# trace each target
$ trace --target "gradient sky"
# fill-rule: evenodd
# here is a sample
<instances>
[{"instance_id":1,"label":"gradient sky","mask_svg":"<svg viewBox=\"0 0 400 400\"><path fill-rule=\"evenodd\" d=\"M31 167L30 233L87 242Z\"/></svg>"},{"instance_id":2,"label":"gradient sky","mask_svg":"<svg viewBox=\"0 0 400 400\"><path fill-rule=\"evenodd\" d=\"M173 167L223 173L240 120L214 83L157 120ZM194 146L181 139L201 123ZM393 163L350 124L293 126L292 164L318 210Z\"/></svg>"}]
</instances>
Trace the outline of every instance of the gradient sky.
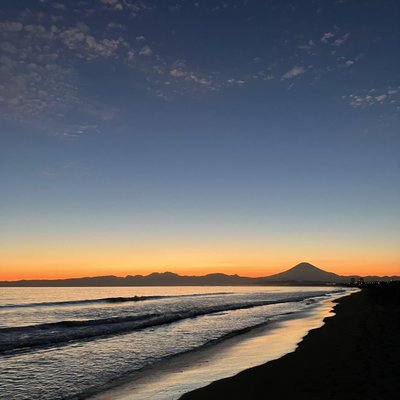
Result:
<instances>
[{"instance_id":1,"label":"gradient sky","mask_svg":"<svg viewBox=\"0 0 400 400\"><path fill-rule=\"evenodd\" d=\"M168 270L191 275L219 271L257 277L279 272L303 260L340 274L400 274L400 13L399 0L316 0L294 1L275 0L177 1L126 0L2 1L0 16L0 279L51 278L109 274L122 275Z\"/></svg>"}]
</instances>

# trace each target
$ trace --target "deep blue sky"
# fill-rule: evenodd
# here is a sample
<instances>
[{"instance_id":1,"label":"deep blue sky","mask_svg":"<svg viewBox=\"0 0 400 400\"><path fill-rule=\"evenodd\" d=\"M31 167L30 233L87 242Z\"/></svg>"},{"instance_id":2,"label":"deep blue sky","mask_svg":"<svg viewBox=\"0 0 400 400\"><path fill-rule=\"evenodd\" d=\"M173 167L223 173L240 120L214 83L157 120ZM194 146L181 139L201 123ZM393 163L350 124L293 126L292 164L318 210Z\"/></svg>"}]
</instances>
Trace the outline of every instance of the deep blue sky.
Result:
<instances>
[{"instance_id":1,"label":"deep blue sky","mask_svg":"<svg viewBox=\"0 0 400 400\"><path fill-rule=\"evenodd\" d=\"M400 122L400 2L388 0L286 1L281 0L201 1L94 0L71 1L3 1L0 16L0 108L1 250L3 260L2 277L63 276L109 272L121 274L168 269L190 273L213 271L261 275L305 259L338 272L400 273L399 235L400 229Z\"/></svg>"}]
</instances>

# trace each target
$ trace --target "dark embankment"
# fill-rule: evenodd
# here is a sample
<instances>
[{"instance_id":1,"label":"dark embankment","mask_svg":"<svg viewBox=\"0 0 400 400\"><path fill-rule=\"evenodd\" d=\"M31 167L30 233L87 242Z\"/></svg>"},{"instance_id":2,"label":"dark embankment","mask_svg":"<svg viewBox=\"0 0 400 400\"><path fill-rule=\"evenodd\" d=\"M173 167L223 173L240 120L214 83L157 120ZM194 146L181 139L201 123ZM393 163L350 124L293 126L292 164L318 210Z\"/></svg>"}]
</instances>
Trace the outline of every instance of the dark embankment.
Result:
<instances>
[{"instance_id":1,"label":"dark embankment","mask_svg":"<svg viewBox=\"0 0 400 400\"><path fill-rule=\"evenodd\" d=\"M206 387L184 395L181 399L188 400L221 399L288 399L327 400L331 399L350 400L392 400L400 396L400 285L385 284L366 287L360 292L339 300L335 307L336 317L326 319L326 324L321 328L310 332L294 353L289 354L278 360L244 371L236 376L215 382Z\"/></svg>"}]
</instances>

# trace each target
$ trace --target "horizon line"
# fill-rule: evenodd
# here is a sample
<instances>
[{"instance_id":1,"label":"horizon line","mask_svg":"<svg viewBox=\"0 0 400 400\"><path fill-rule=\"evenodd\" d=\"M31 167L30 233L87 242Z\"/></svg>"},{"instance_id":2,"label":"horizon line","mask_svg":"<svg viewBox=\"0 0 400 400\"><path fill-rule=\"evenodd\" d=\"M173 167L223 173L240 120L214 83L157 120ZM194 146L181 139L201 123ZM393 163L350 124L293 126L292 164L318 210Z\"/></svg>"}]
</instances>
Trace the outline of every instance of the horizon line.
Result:
<instances>
[{"instance_id":1,"label":"horizon line","mask_svg":"<svg viewBox=\"0 0 400 400\"><path fill-rule=\"evenodd\" d=\"M55 278L25 278L13 280L7 280L0 279L0 282L8 282L10 283L15 282L38 281L58 281L75 280L86 279L107 278L111 278L124 279L138 277L148 277L152 275L161 275L170 274L174 275L178 277L197 277L195 278L207 277L213 275L220 275L228 277L235 277L255 280L264 278L268 278L289 271L285 270L280 273L270 274L272 275L254 276L247 276L236 274L238 273L229 274L221 272L213 272L205 274L199 275L192 275L180 274L175 272L169 271L165 271L161 272L155 271L145 275L141 274L137 274L133 275L129 274L124 276L112 275L113 274L104 275L82 276L75 277ZM345 278L360 277L360 278L373 277L385 278L400 277L400 275L364 275L356 274L344 275L340 275L330 271L326 271L316 267L321 271L325 273L331 273L341 278Z\"/></svg>"}]
</instances>

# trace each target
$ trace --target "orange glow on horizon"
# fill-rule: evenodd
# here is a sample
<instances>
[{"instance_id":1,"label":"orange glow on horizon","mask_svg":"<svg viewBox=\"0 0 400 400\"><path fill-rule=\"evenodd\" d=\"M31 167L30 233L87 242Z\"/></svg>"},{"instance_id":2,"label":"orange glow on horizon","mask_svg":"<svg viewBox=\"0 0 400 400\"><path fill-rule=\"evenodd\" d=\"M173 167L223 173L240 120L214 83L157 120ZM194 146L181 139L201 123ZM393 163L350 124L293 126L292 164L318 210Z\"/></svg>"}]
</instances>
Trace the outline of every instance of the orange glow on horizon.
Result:
<instances>
[{"instance_id":1,"label":"orange glow on horizon","mask_svg":"<svg viewBox=\"0 0 400 400\"><path fill-rule=\"evenodd\" d=\"M113 275L123 277L130 275L147 275L154 272L172 272L182 275L204 275L212 273L223 273L231 275L235 274L248 277L260 277L267 276L282 272L303 261L308 262L326 271L336 273L340 275L358 275L365 276L369 275L386 276L400 275L399 262L391 262L381 263L377 269L377 263L372 262L368 263L340 262L321 260L307 260L300 259L291 261L274 262L266 260L264 265L254 265L246 264L248 266L217 263L213 264L196 264L168 263L152 264L136 268L135 263L124 263L120 266L115 263L103 264L85 262L73 264L69 262L55 261L48 260L27 265L25 263L9 262L3 265L0 272L0 280L58 279Z\"/></svg>"},{"instance_id":2,"label":"orange glow on horizon","mask_svg":"<svg viewBox=\"0 0 400 400\"><path fill-rule=\"evenodd\" d=\"M151 246L140 245L134 246L128 243L111 243L103 246L92 243L79 244L75 243L55 243L51 246L43 247L40 242L11 245L1 253L0 280L41 279L51 279L74 278L91 276L114 275L123 277L127 275L147 275L153 272L172 272L182 275L203 275L211 273L237 274L241 276L256 277L267 276L284 271L303 261L308 262L326 271L342 275L369 275L386 276L400 275L400 256L396 246L390 244L370 246L362 245L344 247L342 244L322 243L291 243L271 242L268 247L262 240L239 244L211 243L204 242L199 244L187 243L181 246L176 243L155 243Z\"/></svg>"}]
</instances>

